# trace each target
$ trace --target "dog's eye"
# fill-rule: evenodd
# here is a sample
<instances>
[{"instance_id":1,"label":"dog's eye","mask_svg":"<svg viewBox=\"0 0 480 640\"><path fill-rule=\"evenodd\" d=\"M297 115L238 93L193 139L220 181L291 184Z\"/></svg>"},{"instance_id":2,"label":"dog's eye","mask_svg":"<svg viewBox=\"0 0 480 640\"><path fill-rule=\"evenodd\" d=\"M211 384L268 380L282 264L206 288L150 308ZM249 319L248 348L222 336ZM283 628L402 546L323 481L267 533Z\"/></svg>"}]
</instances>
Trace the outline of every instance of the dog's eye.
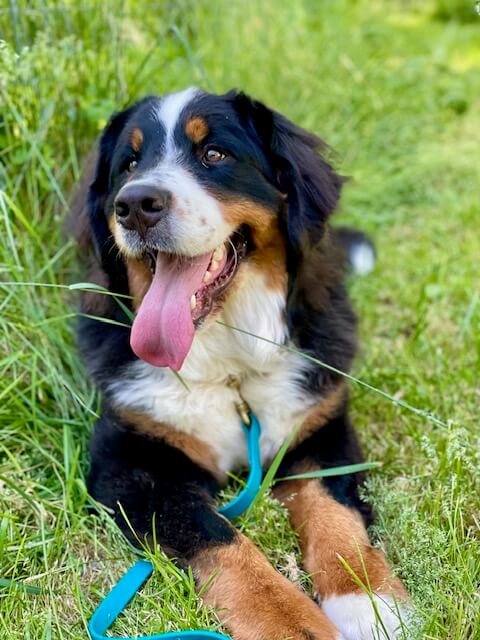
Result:
<instances>
[{"instance_id":1,"label":"dog's eye","mask_svg":"<svg viewBox=\"0 0 480 640\"><path fill-rule=\"evenodd\" d=\"M133 172L137 166L137 160L132 160L128 163L127 167L127 171L129 172Z\"/></svg>"},{"instance_id":2,"label":"dog's eye","mask_svg":"<svg viewBox=\"0 0 480 640\"><path fill-rule=\"evenodd\" d=\"M213 147L208 147L204 152L202 159L203 164L207 166L213 164L219 163L226 158L226 154L222 151L217 148Z\"/></svg>"}]
</instances>

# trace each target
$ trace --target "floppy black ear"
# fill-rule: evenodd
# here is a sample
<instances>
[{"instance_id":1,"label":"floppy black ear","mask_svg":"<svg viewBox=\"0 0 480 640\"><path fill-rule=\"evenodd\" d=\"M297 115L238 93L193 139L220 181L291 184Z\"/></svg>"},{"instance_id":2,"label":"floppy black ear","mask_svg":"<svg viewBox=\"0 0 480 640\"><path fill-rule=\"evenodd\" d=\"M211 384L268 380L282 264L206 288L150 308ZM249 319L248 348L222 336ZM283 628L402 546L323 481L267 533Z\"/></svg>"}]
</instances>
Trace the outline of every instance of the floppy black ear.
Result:
<instances>
[{"instance_id":1,"label":"floppy black ear","mask_svg":"<svg viewBox=\"0 0 480 640\"><path fill-rule=\"evenodd\" d=\"M235 100L240 113L249 113L267 155L269 162L277 177L277 186L287 197L286 227L291 248L298 253L303 243L315 244L322 236L326 220L336 207L344 178L337 174L325 156L329 153L327 145L313 134L297 126L279 113L269 109L259 102L252 100L244 94L235 92Z\"/></svg>"},{"instance_id":2,"label":"floppy black ear","mask_svg":"<svg viewBox=\"0 0 480 640\"><path fill-rule=\"evenodd\" d=\"M96 255L107 273L112 270L110 264L114 242L109 230L105 213L105 208L110 188L110 179L112 159L119 137L135 106L133 106L123 111L116 113L111 117L101 136L98 147L96 169L94 179L90 186L87 203L89 219Z\"/></svg>"},{"instance_id":3,"label":"floppy black ear","mask_svg":"<svg viewBox=\"0 0 480 640\"><path fill-rule=\"evenodd\" d=\"M287 227L290 240L294 247L298 247L303 240L309 239L314 244L319 240L323 233L325 222L337 206L344 178L335 172L331 165L325 158L328 148L319 138L295 125L280 114L273 112L273 130L270 144L272 153L279 168L278 176L280 189L287 194L288 211L287 218Z\"/></svg>"},{"instance_id":4,"label":"floppy black ear","mask_svg":"<svg viewBox=\"0 0 480 640\"><path fill-rule=\"evenodd\" d=\"M326 222L336 208L344 179L336 173L327 158L328 148L319 138L295 125L283 116L242 94L231 92L231 97L236 103L250 134L258 137L271 168L271 179L276 179L276 186L286 197L286 206L281 214L287 238L287 261L288 283L286 317L291 337L300 348L310 351L325 362L343 370L348 370L355 350L354 319L343 284L343 262L329 234L325 232ZM324 370L315 370L315 375L325 375Z\"/></svg>"}]
</instances>

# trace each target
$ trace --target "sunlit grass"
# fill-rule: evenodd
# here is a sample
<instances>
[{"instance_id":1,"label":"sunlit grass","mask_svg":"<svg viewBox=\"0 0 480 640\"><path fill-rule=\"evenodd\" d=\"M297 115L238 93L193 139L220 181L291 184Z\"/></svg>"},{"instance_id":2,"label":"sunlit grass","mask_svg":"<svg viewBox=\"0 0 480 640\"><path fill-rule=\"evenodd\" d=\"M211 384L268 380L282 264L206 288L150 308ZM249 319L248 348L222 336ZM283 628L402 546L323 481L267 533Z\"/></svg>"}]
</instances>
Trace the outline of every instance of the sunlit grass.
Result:
<instances>
[{"instance_id":1,"label":"sunlit grass","mask_svg":"<svg viewBox=\"0 0 480 640\"><path fill-rule=\"evenodd\" d=\"M479 449L480 297L478 271L480 250L478 184L480 58L477 54L479 21L448 20L446 3L354 2L317 3L312 0L290 3L243 1L220 3L186 0L174 3L69 1L15 0L0 8L0 36L8 42L0 48L0 279L0 321L0 638L86 638L86 622L96 603L135 558L106 513L91 516L85 482L89 431L101 408L76 354L74 330L80 292L59 287L85 280L62 228L72 187L80 174L82 161L111 112L140 95L176 90L194 83L219 92L237 85L324 137L336 148L342 172L353 177L346 189L339 221L359 226L375 237L379 258L375 273L349 283L361 319L362 351L353 374L396 399L396 403L352 382L353 413L368 459L384 464L371 474L365 497L375 505L378 516L373 532L411 591L420 615L419 638L469 640L480 638ZM180 628L216 626L215 615L201 607L195 595L192 577L179 571L160 554L153 558L157 572L135 604L115 626L115 633L132 636ZM283 509L266 495L239 524L286 574L308 587L308 579L298 566L297 544ZM49 284L45 287L23 286L21 282ZM404 403L420 410L419 415L404 409ZM426 420L429 411L441 422Z\"/></svg>"}]
</instances>

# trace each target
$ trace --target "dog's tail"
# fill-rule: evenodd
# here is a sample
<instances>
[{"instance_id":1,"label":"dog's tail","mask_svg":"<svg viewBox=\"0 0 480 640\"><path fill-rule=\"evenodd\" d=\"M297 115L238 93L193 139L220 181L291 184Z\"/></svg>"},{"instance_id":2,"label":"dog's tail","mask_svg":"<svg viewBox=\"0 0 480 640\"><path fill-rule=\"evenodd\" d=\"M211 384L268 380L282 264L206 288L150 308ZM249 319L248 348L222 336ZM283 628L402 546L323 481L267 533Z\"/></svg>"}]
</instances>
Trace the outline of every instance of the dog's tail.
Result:
<instances>
[{"instance_id":1,"label":"dog's tail","mask_svg":"<svg viewBox=\"0 0 480 640\"><path fill-rule=\"evenodd\" d=\"M352 272L359 275L365 275L373 270L376 260L376 250L373 241L363 232L347 227L334 227L333 231L336 239L344 252L347 264Z\"/></svg>"}]
</instances>

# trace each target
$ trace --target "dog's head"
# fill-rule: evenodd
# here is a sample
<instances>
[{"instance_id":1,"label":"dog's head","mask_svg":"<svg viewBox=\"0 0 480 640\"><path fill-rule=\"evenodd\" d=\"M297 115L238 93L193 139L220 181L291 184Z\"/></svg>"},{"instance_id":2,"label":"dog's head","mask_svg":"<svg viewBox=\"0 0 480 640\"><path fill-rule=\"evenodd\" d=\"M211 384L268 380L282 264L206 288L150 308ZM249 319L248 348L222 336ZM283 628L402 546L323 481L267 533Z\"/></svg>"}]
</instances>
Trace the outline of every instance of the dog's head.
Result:
<instances>
[{"instance_id":1,"label":"dog's head","mask_svg":"<svg viewBox=\"0 0 480 640\"><path fill-rule=\"evenodd\" d=\"M245 264L256 265L273 287L290 288L303 255L321 239L327 218L336 206L342 181L322 155L323 144L318 138L297 127L279 114L235 91L219 96L193 89L163 97L149 97L111 118L101 138L96 174L89 193L89 215L96 247L111 281L118 280L118 250L127 269L130 289L139 306L132 330L131 346L139 357L156 365L179 369L190 348L195 329L221 310L238 285L248 286L248 281L239 277Z\"/></svg>"}]
</instances>

